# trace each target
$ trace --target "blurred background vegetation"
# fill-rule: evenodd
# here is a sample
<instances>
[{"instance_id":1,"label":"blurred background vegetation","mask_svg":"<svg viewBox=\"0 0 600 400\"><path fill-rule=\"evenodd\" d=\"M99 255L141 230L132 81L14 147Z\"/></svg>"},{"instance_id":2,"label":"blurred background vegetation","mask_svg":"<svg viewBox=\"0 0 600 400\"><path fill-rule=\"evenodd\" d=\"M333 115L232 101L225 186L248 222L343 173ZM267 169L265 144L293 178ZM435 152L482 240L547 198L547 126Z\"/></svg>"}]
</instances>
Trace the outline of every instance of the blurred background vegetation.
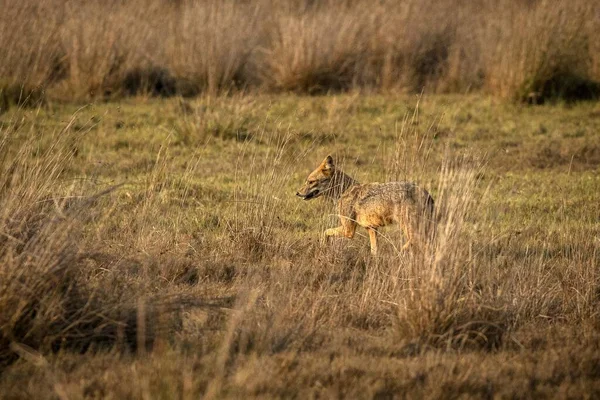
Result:
<instances>
[{"instance_id":1,"label":"blurred background vegetation","mask_svg":"<svg viewBox=\"0 0 600 400\"><path fill-rule=\"evenodd\" d=\"M38 99L43 96L66 100L77 100L143 94L164 96L227 93L234 91L288 91L311 94L359 89L363 91L449 93L482 92L507 99L537 103L553 98L571 100L597 98L600 91L600 2L584 0L558 1L534 0L406 0L402 1L336 0L248 0L135 0L129 1L3 0L0 22L0 88L4 105Z\"/></svg>"}]
</instances>

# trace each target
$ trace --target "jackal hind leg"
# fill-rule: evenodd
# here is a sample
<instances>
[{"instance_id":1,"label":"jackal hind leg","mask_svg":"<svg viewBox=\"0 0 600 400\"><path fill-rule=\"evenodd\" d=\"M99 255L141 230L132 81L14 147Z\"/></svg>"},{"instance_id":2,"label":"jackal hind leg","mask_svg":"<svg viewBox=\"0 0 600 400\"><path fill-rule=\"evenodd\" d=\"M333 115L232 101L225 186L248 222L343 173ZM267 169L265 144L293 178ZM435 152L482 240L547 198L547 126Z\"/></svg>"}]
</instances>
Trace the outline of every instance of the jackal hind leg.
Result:
<instances>
[{"instance_id":1,"label":"jackal hind leg","mask_svg":"<svg viewBox=\"0 0 600 400\"><path fill-rule=\"evenodd\" d=\"M404 251L408 249L413 243L412 244L413 238L413 229L411 225L409 224L405 224L407 225L404 225L403 229L405 236L406 241L404 245L402 246L401 251Z\"/></svg>"}]
</instances>

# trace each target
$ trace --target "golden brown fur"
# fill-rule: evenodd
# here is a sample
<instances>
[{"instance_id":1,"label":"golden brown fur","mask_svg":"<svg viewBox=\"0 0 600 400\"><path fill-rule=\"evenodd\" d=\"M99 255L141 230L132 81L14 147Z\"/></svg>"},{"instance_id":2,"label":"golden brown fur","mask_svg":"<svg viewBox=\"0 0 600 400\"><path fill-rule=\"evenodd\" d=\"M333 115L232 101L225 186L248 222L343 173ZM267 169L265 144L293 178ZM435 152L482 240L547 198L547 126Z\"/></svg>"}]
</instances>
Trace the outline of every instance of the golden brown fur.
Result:
<instances>
[{"instance_id":1,"label":"golden brown fur","mask_svg":"<svg viewBox=\"0 0 600 400\"><path fill-rule=\"evenodd\" d=\"M403 249L417 242L420 246L424 245L431 232L434 218L434 200L427 191L410 182L369 183L361 184L335 167L332 157L328 155L317 169L309 175L305 184L300 188L296 194L306 200L313 199L322 195L337 202L341 226L325 230L325 236L344 236L350 239L354 236L357 224L366 228L369 234L372 254L377 254L377 229L390 224L397 223L401 225L407 239Z\"/></svg>"}]
</instances>

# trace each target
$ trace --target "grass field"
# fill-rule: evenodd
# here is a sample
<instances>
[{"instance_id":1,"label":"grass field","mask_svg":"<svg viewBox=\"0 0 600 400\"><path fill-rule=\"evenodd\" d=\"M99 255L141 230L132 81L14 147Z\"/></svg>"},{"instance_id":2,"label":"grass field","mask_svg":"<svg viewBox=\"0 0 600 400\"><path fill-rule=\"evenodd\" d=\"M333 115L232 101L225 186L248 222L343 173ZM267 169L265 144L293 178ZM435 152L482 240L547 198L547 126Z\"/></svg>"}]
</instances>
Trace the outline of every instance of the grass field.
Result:
<instances>
[{"instance_id":1,"label":"grass field","mask_svg":"<svg viewBox=\"0 0 600 400\"><path fill-rule=\"evenodd\" d=\"M160 99L139 97L82 106L47 101L38 108L11 108L0 117L0 398L208 398L281 397L415 398L498 397L600 397L600 102L535 106L508 104L480 95L391 96L350 93L330 96L262 95ZM345 171L360 181L413 180L433 193L438 211L439 233L432 252L421 256L398 251L404 239L397 228L385 229L378 258L371 258L366 233L326 243L321 231L338 223L334 206L320 199L305 203L293 194L326 154L332 154Z\"/></svg>"}]
</instances>

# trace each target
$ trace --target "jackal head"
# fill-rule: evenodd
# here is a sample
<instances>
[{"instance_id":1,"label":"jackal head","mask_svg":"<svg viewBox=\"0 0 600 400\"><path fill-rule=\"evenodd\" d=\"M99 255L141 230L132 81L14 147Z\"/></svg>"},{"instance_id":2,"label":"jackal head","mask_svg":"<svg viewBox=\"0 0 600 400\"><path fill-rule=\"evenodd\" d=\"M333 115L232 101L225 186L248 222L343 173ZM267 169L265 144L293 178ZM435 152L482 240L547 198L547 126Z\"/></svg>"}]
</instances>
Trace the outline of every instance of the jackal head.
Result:
<instances>
[{"instance_id":1,"label":"jackal head","mask_svg":"<svg viewBox=\"0 0 600 400\"><path fill-rule=\"evenodd\" d=\"M319 166L311 173L309 175L304 185L297 191L296 195L306 200L317 198L331 189L332 185L332 179L335 168L333 158L328 155Z\"/></svg>"}]
</instances>

